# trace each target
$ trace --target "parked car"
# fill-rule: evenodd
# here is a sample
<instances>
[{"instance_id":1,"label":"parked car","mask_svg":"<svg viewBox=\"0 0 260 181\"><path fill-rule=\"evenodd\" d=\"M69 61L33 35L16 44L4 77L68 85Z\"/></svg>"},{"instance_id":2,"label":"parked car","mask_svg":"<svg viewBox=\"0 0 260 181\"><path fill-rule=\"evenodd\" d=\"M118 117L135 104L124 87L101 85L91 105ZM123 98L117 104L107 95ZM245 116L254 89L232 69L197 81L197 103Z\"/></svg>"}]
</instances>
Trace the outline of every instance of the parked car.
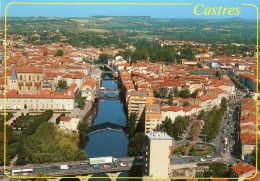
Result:
<instances>
[{"instance_id":1,"label":"parked car","mask_svg":"<svg viewBox=\"0 0 260 181\"><path fill-rule=\"evenodd\" d=\"M191 159L190 162L195 162L195 160Z\"/></svg>"},{"instance_id":2,"label":"parked car","mask_svg":"<svg viewBox=\"0 0 260 181\"><path fill-rule=\"evenodd\" d=\"M122 167L127 165L124 163L120 163L121 168Z\"/></svg>"},{"instance_id":3,"label":"parked car","mask_svg":"<svg viewBox=\"0 0 260 181\"><path fill-rule=\"evenodd\" d=\"M182 160L179 160L178 163L184 163L186 161Z\"/></svg>"},{"instance_id":4,"label":"parked car","mask_svg":"<svg viewBox=\"0 0 260 181\"><path fill-rule=\"evenodd\" d=\"M36 164L35 169L42 169L43 167L39 165L37 165Z\"/></svg>"},{"instance_id":5,"label":"parked car","mask_svg":"<svg viewBox=\"0 0 260 181\"><path fill-rule=\"evenodd\" d=\"M87 165L89 164L85 162L81 162L80 165Z\"/></svg>"},{"instance_id":6,"label":"parked car","mask_svg":"<svg viewBox=\"0 0 260 181\"><path fill-rule=\"evenodd\" d=\"M201 158L200 161L205 162L203 161L207 161L203 158Z\"/></svg>"}]
</instances>

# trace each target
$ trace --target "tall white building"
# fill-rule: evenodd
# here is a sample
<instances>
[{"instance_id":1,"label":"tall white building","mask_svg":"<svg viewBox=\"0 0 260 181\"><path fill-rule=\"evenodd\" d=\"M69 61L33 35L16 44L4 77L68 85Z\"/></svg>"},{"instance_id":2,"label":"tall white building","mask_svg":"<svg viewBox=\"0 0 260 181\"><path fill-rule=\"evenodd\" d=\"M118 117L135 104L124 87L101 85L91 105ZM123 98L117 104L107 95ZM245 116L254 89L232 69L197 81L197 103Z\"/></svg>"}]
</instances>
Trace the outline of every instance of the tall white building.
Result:
<instances>
[{"instance_id":1,"label":"tall white building","mask_svg":"<svg viewBox=\"0 0 260 181\"><path fill-rule=\"evenodd\" d=\"M154 132L146 134L144 150L143 161L143 165L144 177L161 177L157 179L164 180L169 180L169 176L170 160L170 149L172 145L172 142L173 138L163 132L155 132L154 130Z\"/></svg>"}]
</instances>

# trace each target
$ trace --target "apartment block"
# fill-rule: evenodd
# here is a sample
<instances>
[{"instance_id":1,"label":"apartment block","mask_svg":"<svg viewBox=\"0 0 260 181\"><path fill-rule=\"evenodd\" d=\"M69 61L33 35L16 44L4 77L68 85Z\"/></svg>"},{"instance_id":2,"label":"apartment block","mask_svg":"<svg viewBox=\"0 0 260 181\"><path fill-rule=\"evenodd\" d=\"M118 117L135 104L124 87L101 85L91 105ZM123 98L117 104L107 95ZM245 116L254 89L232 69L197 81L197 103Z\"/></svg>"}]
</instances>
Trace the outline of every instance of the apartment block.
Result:
<instances>
[{"instance_id":1,"label":"apartment block","mask_svg":"<svg viewBox=\"0 0 260 181\"><path fill-rule=\"evenodd\" d=\"M145 115L145 133L150 133L158 126L156 125L161 125L162 123L162 118L160 106L159 104L154 104L152 105L148 105L146 106Z\"/></svg>"},{"instance_id":2,"label":"apartment block","mask_svg":"<svg viewBox=\"0 0 260 181\"><path fill-rule=\"evenodd\" d=\"M137 114L137 119L141 119L140 118L144 112L146 104L147 105L152 105L153 103L154 96L152 91L132 91L130 94L128 105L128 115L129 117L132 112L136 112Z\"/></svg>"},{"instance_id":3,"label":"apartment block","mask_svg":"<svg viewBox=\"0 0 260 181\"><path fill-rule=\"evenodd\" d=\"M164 180L168 180L169 175L170 171L169 172L170 160L170 149L172 145L173 138L170 137L170 136L163 132L157 132L153 131L152 133L147 133L146 135L144 148L143 163L143 172L145 177L166 177L164 178L159 178Z\"/></svg>"}]
</instances>

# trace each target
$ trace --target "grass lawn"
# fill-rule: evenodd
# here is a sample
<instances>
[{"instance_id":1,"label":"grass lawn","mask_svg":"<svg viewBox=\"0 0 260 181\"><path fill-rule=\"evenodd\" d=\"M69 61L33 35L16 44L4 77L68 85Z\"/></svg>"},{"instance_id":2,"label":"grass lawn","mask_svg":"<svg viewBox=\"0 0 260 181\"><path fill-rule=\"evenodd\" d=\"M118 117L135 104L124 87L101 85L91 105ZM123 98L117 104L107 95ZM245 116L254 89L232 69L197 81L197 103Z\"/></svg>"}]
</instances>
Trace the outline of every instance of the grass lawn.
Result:
<instances>
[{"instance_id":1,"label":"grass lawn","mask_svg":"<svg viewBox=\"0 0 260 181\"><path fill-rule=\"evenodd\" d=\"M21 131L14 131L14 134L18 136L23 132Z\"/></svg>"},{"instance_id":2,"label":"grass lawn","mask_svg":"<svg viewBox=\"0 0 260 181\"><path fill-rule=\"evenodd\" d=\"M185 152L185 147L177 147L179 148L175 148L171 153L171 155L181 155L179 154L183 155Z\"/></svg>"},{"instance_id":3,"label":"grass lawn","mask_svg":"<svg viewBox=\"0 0 260 181\"><path fill-rule=\"evenodd\" d=\"M194 145L193 146L190 150L189 153L189 155L193 156L197 156L209 154L215 151L215 148L213 146L206 144L198 144L198 143ZM201 145L207 147L206 149L199 149L195 147L199 145Z\"/></svg>"}]
</instances>

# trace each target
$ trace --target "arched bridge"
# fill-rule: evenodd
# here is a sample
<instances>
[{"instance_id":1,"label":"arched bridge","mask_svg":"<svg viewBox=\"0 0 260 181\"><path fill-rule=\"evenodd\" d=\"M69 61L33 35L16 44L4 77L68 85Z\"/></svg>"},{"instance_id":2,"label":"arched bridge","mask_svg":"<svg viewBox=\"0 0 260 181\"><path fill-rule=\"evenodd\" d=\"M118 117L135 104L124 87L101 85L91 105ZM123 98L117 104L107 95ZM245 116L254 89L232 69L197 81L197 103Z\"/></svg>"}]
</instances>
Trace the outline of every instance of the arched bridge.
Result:
<instances>
[{"instance_id":1,"label":"arched bridge","mask_svg":"<svg viewBox=\"0 0 260 181\"><path fill-rule=\"evenodd\" d=\"M96 125L90 127L90 132L92 132L100 130L108 129L120 131L124 129L126 127L118 125L113 123L107 122L104 123Z\"/></svg>"},{"instance_id":2,"label":"arched bridge","mask_svg":"<svg viewBox=\"0 0 260 181\"><path fill-rule=\"evenodd\" d=\"M99 89L101 90L99 91L104 93L104 97L102 97L100 98L107 99L118 99L119 96L118 96L121 90L119 89ZM116 96L112 97L107 96L108 91L109 92L113 92L116 94L114 95Z\"/></svg>"}]
</instances>

